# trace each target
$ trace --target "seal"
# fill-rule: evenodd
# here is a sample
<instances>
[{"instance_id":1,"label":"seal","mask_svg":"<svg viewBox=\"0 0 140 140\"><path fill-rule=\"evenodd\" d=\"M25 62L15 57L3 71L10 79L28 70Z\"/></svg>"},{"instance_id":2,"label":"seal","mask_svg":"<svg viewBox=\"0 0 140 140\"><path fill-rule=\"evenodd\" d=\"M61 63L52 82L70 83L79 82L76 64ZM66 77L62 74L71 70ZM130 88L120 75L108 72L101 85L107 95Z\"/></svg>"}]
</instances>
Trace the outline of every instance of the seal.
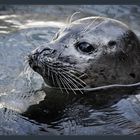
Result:
<instances>
[{"instance_id":1,"label":"seal","mask_svg":"<svg viewBox=\"0 0 140 140\"><path fill-rule=\"evenodd\" d=\"M138 38L134 32L126 25L120 21L108 18L102 17L88 17L81 19L77 20L69 24L58 32L50 43L45 46L38 48L31 53L28 58L28 61L31 68L42 76L46 84L52 87L59 87L60 89L65 88L65 90L70 89L74 91L74 89L91 88L109 85L114 84L133 84L140 81L140 42Z\"/></svg>"}]
</instances>

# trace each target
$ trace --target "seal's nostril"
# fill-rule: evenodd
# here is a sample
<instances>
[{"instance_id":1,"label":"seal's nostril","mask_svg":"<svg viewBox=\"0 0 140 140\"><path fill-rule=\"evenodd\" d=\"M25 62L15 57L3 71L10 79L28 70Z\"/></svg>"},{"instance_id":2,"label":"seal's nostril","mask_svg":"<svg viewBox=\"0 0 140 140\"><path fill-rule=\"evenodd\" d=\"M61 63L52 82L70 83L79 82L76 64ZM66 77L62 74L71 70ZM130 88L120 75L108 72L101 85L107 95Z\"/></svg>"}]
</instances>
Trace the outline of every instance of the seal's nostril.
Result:
<instances>
[{"instance_id":1,"label":"seal's nostril","mask_svg":"<svg viewBox=\"0 0 140 140\"><path fill-rule=\"evenodd\" d=\"M38 66L34 66L31 68L35 71L38 71L39 69L39 67Z\"/></svg>"},{"instance_id":2,"label":"seal's nostril","mask_svg":"<svg viewBox=\"0 0 140 140\"><path fill-rule=\"evenodd\" d=\"M38 54L36 53L34 54L29 54L28 57L28 62L31 67L33 65L36 60L37 62Z\"/></svg>"},{"instance_id":3,"label":"seal's nostril","mask_svg":"<svg viewBox=\"0 0 140 140\"><path fill-rule=\"evenodd\" d=\"M37 60L37 59L39 55L39 53L37 51L34 55L33 53L33 59Z\"/></svg>"}]
</instances>

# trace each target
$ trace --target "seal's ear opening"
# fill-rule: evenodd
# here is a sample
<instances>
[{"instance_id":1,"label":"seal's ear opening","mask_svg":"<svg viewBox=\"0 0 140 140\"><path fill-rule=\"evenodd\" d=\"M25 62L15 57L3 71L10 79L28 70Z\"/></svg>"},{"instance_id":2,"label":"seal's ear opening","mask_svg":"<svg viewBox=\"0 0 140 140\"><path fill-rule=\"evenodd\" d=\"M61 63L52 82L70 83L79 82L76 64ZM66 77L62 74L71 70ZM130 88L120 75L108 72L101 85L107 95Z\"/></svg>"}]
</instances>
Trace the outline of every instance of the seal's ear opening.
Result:
<instances>
[{"instance_id":1,"label":"seal's ear opening","mask_svg":"<svg viewBox=\"0 0 140 140\"><path fill-rule=\"evenodd\" d=\"M130 73L129 75L133 78L135 79L136 77L135 73Z\"/></svg>"},{"instance_id":2,"label":"seal's ear opening","mask_svg":"<svg viewBox=\"0 0 140 140\"><path fill-rule=\"evenodd\" d=\"M108 42L108 46L114 46L118 43L117 42L112 40Z\"/></svg>"}]
</instances>

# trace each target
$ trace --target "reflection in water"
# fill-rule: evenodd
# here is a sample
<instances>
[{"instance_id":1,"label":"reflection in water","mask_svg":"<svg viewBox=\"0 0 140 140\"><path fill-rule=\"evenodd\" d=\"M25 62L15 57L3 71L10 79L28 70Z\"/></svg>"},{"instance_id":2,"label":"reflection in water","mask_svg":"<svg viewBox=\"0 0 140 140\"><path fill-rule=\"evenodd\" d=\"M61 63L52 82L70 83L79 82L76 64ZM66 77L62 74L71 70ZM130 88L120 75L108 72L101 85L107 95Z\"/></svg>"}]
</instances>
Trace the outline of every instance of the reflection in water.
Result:
<instances>
[{"instance_id":1,"label":"reflection in water","mask_svg":"<svg viewBox=\"0 0 140 140\"><path fill-rule=\"evenodd\" d=\"M105 97L104 97L100 94L101 95L97 94L87 96L87 94L85 95L78 95L76 96L71 94L69 95L60 93L57 91L53 92L53 94L52 91L46 93L46 95L45 99L38 104L36 105L30 106L30 107L23 115L38 122L42 123L46 123L50 125L50 128L56 129L58 131L62 134L67 135L87 135L100 134L98 135L107 134L130 134L134 130L138 127L140 118L133 109L129 106L133 102L129 101L129 97L125 95L125 97L121 94L117 96L113 93ZM126 109L127 111L128 114L126 114ZM131 116L129 119L129 115ZM136 115L131 115L134 114ZM136 126L137 123L137 127Z\"/></svg>"},{"instance_id":2,"label":"reflection in water","mask_svg":"<svg viewBox=\"0 0 140 140\"><path fill-rule=\"evenodd\" d=\"M19 135L98 135L109 134L113 135L130 134L140 134L140 99L139 90L135 92L135 94L131 95L127 93L123 94L119 90L116 95L113 91L108 94L107 92L101 94L93 93L83 95L79 94L78 95L62 93L58 90L54 91L44 89L44 83L41 77L26 66L25 60L25 56L37 47L44 46L51 41L55 33L58 32L59 28L65 26L64 22L67 22L67 18L71 16L75 11L80 11L80 13L73 17L73 20L83 17L97 15L110 17L121 20L130 26L135 31L137 35L140 35L139 25L140 27L140 14L139 6L95 6L91 5L69 6L16 6L0 6L0 80L0 134L5 135L12 135L10 134Z\"/></svg>"}]
</instances>

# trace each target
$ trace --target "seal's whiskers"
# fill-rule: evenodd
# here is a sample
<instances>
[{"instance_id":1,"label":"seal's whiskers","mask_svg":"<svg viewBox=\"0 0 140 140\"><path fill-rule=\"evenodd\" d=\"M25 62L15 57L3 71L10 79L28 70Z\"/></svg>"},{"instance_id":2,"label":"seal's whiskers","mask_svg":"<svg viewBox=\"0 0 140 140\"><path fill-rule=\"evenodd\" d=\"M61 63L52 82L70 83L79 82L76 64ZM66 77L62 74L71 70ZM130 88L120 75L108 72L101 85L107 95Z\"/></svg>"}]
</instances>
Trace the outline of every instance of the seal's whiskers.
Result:
<instances>
[{"instance_id":1,"label":"seal's whiskers","mask_svg":"<svg viewBox=\"0 0 140 140\"><path fill-rule=\"evenodd\" d=\"M28 63L25 62L25 66L23 70L23 73L26 73L27 69L29 69L29 67Z\"/></svg>"},{"instance_id":2,"label":"seal's whiskers","mask_svg":"<svg viewBox=\"0 0 140 140\"><path fill-rule=\"evenodd\" d=\"M75 15L80 14L80 11L78 12L73 13L69 19L68 24L70 24L74 21L72 21Z\"/></svg>"},{"instance_id":3,"label":"seal's whiskers","mask_svg":"<svg viewBox=\"0 0 140 140\"><path fill-rule=\"evenodd\" d=\"M82 87L86 87L85 86L81 84L81 83L76 80L78 79L73 79L75 78L69 75L67 75L69 78ZM65 72L65 74L66 74L66 73ZM76 77L76 76L75 75L75 77ZM78 77L77 76L77 78L78 78Z\"/></svg>"},{"instance_id":4,"label":"seal's whiskers","mask_svg":"<svg viewBox=\"0 0 140 140\"><path fill-rule=\"evenodd\" d=\"M51 71L51 75L53 84L55 85L54 76L53 75L53 71Z\"/></svg>"},{"instance_id":5,"label":"seal's whiskers","mask_svg":"<svg viewBox=\"0 0 140 140\"><path fill-rule=\"evenodd\" d=\"M63 69L61 69L66 75L75 80L75 82L78 82L78 84L80 84L80 86L82 86L83 87L86 86L86 83L84 81L77 77L76 75L72 74L69 70L73 70L73 71L76 71L77 73L80 74L80 72L78 72L78 70L75 70L76 69L70 68L71 69L63 68ZM76 79L74 79L75 77ZM76 81L77 79L78 81ZM79 82L81 82L81 84ZM78 82L78 81L80 81ZM71 76L70 75L71 75ZM83 84L83 85L82 85Z\"/></svg>"},{"instance_id":6,"label":"seal's whiskers","mask_svg":"<svg viewBox=\"0 0 140 140\"><path fill-rule=\"evenodd\" d=\"M83 95L83 93L79 88L77 85L77 84L81 86L83 89L84 87L84 85L83 85L77 81L72 77L69 75L64 72L66 71L63 71L63 77L66 78L67 76L67 78L72 85L77 89L79 89L79 90ZM64 75L65 74L67 75Z\"/></svg>"},{"instance_id":7,"label":"seal's whiskers","mask_svg":"<svg viewBox=\"0 0 140 140\"><path fill-rule=\"evenodd\" d=\"M56 73L55 72L56 81L62 93L63 93L63 92L60 81Z\"/></svg>"},{"instance_id":8,"label":"seal's whiskers","mask_svg":"<svg viewBox=\"0 0 140 140\"><path fill-rule=\"evenodd\" d=\"M69 93L69 92L66 87L68 86L64 84L66 83L65 82L61 76L59 77L62 84L64 88L67 93L68 95Z\"/></svg>"},{"instance_id":9,"label":"seal's whiskers","mask_svg":"<svg viewBox=\"0 0 140 140\"><path fill-rule=\"evenodd\" d=\"M69 78L64 75L64 73L62 73L59 71L58 70L58 69L52 66L48 65L47 65L49 70L50 68L51 70L52 74L51 72L51 77L53 81L54 86L55 85L54 81L53 72L55 74L57 85L58 85L60 89L62 89L61 84L62 84L67 93L69 93L67 89L69 89L73 91L75 95L76 93L72 87L72 86L76 88L77 90L78 88L78 87L75 83L76 83L79 84L83 87L81 84L75 80L74 80L75 79L71 77L71 80L69 75ZM59 74L60 77L58 78L57 74ZM83 94L82 90L81 92L80 90L80 88L79 91ZM59 69L63 71L65 70L61 69ZM72 80L76 81L75 82L74 84L74 82Z\"/></svg>"},{"instance_id":10,"label":"seal's whiskers","mask_svg":"<svg viewBox=\"0 0 140 140\"><path fill-rule=\"evenodd\" d=\"M57 75L57 73L53 68L52 66L47 65L48 69L47 67L48 73L48 77L50 73L51 75L51 77L53 81L54 86L55 84L54 76L55 76L56 82L62 93L63 93L62 87L61 86L60 81ZM54 75L53 76L53 74L54 74Z\"/></svg>"},{"instance_id":11,"label":"seal's whiskers","mask_svg":"<svg viewBox=\"0 0 140 140\"><path fill-rule=\"evenodd\" d=\"M76 93L71 86L68 81L67 78L63 78L63 79L65 82L68 88L68 89L72 90L75 95L76 95Z\"/></svg>"},{"instance_id":12,"label":"seal's whiskers","mask_svg":"<svg viewBox=\"0 0 140 140\"><path fill-rule=\"evenodd\" d=\"M63 75L65 79L67 79L67 81L73 85L76 89L79 89L79 90L83 95L83 93L73 81L71 81L75 79L73 79L71 80L70 78L66 78L64 75Z\"/></svg>"},{"instance_id":13,"label":"seal's whiskers","mask_svg":"<svg viewBox=\"0 0 140 140\"><path fill-rule=\"evenodd\" d=\"M89 23L88 27L87 25L84 31L82 32L86 32L93 24L98 18L97 16L91 23Z\"/></svg>"},{"instance_id":14,"label":"seal's whiskers","mask_svg":"<svg viewBox=\"0 0 140 140\"><path fill-rule=\"evenodd\" d=\"M94 20L86 29L81 31L80 33L85 34L83 33L87 33L91 30L88 31L88 29L91 28L89 27L93 25L92 24L97 20ZM98 25L94 25L96 26L92 28L94 29L98 27L102 24L103 24L103 20L102 22L97 24ZM96 19L97 19L97 18L96 17Z\"/></svg>"},{"instance_id":15,"label":"seal's whiskers","mask_svg":"<svg viewBox=\"0 0 140 140\"><path fill-rule=\"evenodd\" d=\"M84 85L86 86L86 83L75 75L67 71L65 72L70 75L76 79ZM81 86L82 86L82 85L81 84Z\"/></svg>"}]
</instances>

